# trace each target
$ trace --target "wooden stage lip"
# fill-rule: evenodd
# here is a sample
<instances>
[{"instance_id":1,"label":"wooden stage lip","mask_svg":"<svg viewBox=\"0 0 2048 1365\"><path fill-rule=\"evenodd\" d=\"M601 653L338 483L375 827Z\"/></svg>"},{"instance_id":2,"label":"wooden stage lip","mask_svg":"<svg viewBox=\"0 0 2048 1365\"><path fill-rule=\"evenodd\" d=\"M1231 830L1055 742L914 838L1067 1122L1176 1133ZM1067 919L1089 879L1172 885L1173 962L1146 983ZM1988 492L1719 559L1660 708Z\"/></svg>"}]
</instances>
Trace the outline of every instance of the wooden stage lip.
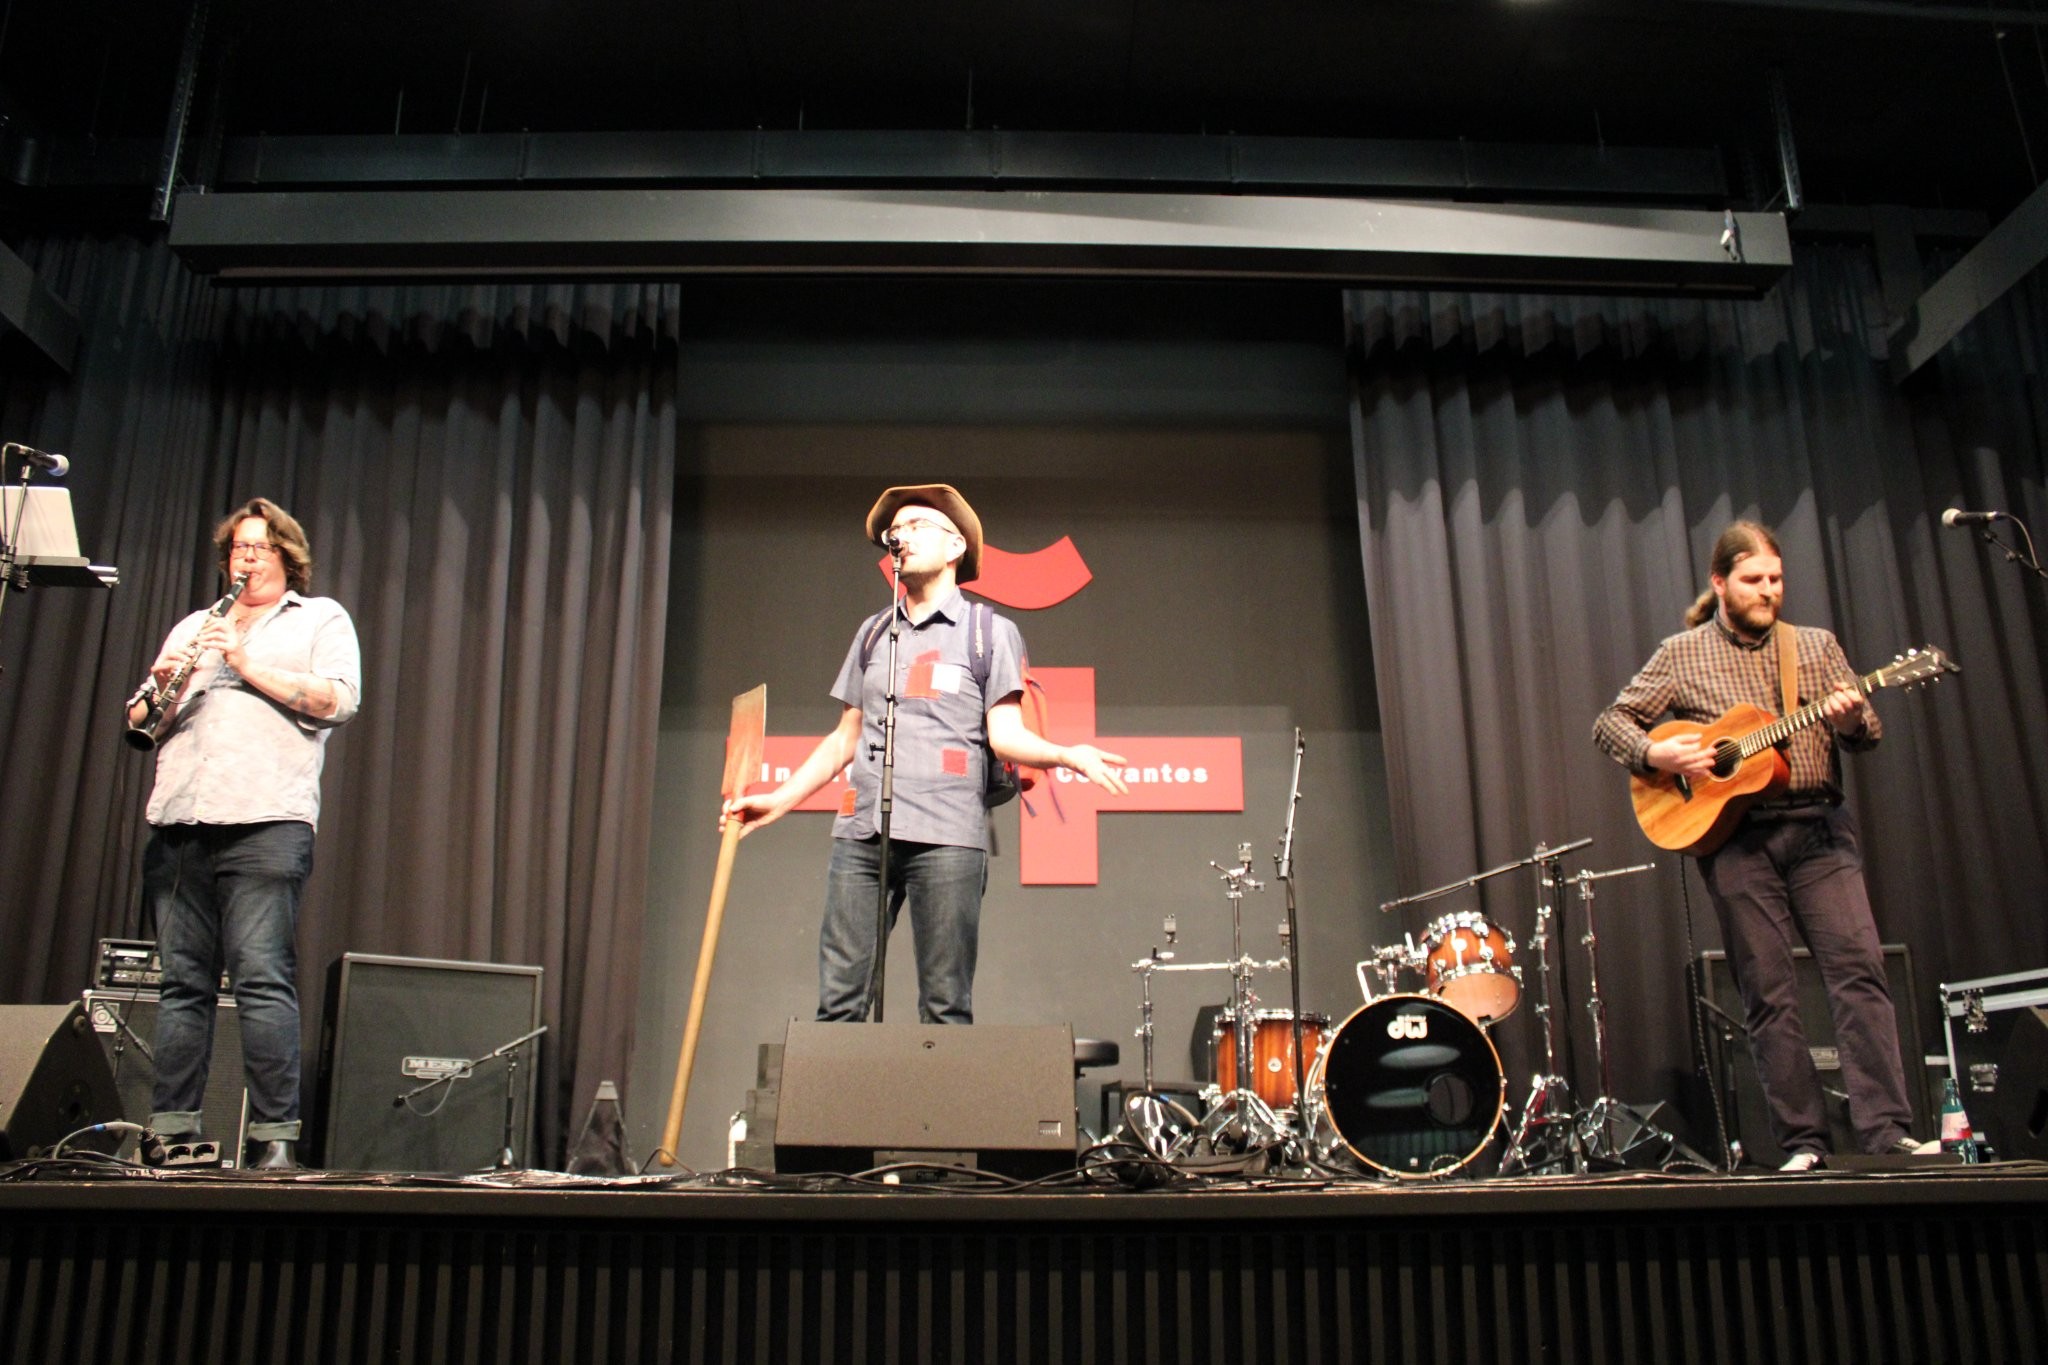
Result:
<instances>
[{"instance_id":1,"label":"wooden stage lip","mask_svg":"<svg viewBox=\"0 0 2048 1365\"><path fill-rule=\"evenodd\" d=\"M1244 1187L1136 1192L1112 1189L962 1190L942 1186L804 1191L688 1184L687 1177L581 1180L530 1172L508 1177L411 1177L310 1173L300 1178L219 1174L0 1183L0 1214L60 1211L251 1217L447 1216L603 1223L647 1218L759 1224L1000 1222L1011 1225L1148 1221L1448 1219L1639 1217L1644 1215L1755 1214L1825 1216L1839 1212L2039 1207L2048 1212L2048 1163L2014 1163L1922 1173L1711 1176L1650 1174L1481 1180L1465 1182L1347 1183L1305 1188Z\"/></svg>"}]
</instances>

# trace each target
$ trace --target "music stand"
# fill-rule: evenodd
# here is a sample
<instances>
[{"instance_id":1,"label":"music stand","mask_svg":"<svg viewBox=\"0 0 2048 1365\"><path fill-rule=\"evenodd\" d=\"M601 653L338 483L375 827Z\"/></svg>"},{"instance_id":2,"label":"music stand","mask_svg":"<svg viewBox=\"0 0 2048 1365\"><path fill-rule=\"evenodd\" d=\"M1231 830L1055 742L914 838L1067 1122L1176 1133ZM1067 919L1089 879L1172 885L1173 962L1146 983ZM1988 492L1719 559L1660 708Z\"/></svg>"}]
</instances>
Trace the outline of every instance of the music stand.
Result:
<instances>
[{"instance_id":1,"label":"music stand","mask_svg":"<svg viewBox=\"0 0 2048 1365\"><path fill-rule=\"evenodd\" d=\"M34 586L112 588L119 582L117 568L92 564L78 553L77 533L68 490L29 486L33 466L23 459L19 487L0 487L0 615L4 615L7 596L12 589Z\"/></svg>"}]
</instances>

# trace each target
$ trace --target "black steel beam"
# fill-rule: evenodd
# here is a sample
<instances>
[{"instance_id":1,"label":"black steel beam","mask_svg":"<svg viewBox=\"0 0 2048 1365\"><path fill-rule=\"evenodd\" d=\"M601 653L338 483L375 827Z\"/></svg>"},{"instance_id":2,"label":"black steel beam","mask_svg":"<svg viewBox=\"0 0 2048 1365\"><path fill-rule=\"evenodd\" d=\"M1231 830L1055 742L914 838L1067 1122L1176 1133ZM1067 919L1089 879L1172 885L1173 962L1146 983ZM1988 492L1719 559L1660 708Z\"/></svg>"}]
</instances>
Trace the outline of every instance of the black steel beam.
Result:
<instances>
[{"instance_id":1,"label":"black steel beam","mask_svg":"<svg viewBox=\"0 0 2048 1365\"><path fill-rule=\"evenodd\" d=\"M75 365L82 329L78 315L38 277L30 266L6 246L0 244L0 331L17 330L63 372L70 373Z\"/></svg>"},{"instance_id":2,"label":"black steel beam","mask_svg":"<svg viewBox=\"0 0 2048 1365\"><path fill-rule=\"evenodd\" d=\"M314 278L330 276L653 276L691 273L1044 275L1316 280L1335 283L1740 296L1760 296L1790 265L1789 238L1781 216L1674 209L1463 204L1280 196L932 190L443 190L182 194L174 216L170 243L194 270L234 278Z\"/></svg>"},{"instance_id":3,"label":"black steel beam","mask_svg":"<svg viewBox=\"0 0 2048 1365\"><path fill-rule=\"evenodd\" d=\"M2017 208L1921 295L1890 334L1890 368L1893 379L1903 381L1937 354L1981 312L2048 259L2048 183L2036 188Z\"/></svg>"},{"instance_id":4,"label":"black steel beam","mask_svg":"<svg viewBox=\"0 0 2048 1365\"><path fill-rule=\"evenodd\" d=\"M1729 193L1720 155L1714 148L1645 148L1432 141L981 131L843 131L739 130L690 132L524 133L465 135L242 137L226 142L214 188L360 187L441 184L524 186L636 182L665 187L851 186L1093 189L1178 188L1260 193L1377 194L1721 205Z\"/></svg>"}]
</instances>

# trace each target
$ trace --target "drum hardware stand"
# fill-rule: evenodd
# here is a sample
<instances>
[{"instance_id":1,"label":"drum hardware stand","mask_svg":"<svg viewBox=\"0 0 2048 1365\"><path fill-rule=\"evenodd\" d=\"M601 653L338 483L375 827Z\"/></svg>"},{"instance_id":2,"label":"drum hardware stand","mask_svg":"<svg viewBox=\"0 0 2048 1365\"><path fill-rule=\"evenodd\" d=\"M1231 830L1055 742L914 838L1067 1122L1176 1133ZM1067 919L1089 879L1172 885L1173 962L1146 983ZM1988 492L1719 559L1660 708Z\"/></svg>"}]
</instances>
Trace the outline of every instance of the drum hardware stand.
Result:
<instances>
[{"instance_id":1,"label":"drum hardware stand","mask_svg":"<svg viewBox=\"0 0 2048 1365\"><path fill-rule=\"evenodd\" d=\"M1509 866L1536 865L1540 871L1536 926L1530 945L1536 950L1541 989L1534 1008L1540 1022L1546 1070L1532 1078L1530 1095L1498 1170L1502 1176L1544 1174L1584 1173L1585 1157L1576 1108L1568 1081L1557 1071L1551 973L1548 957L1549 929L1554 913L1553 896L1562 886L1561 858L1564 853L1589 846L1592 838L1584 838L1552 850L1540 841L1530 859Z\"/></svg>"},{"instance_id":2,"label":"drum hardware stand","mask_svg":"<svg viewBox=\"0 0 2048 1365\"><path fill-rule=\"evenodd\" d=\"M1713 1165L1652 1121L1661 1100L1644 1112L1612 1097L1611 1073L1605 1028L1604 1002L1599 991L1593 882L1654 870L1655 862L1598 872L1582 870L1569 879L1576 884L1586 926L1581 941L1587 949L1589 976L1588 1008L1591 1016L1600 1094L1579 1117L1579 1141L1584 1162L1615 1167L1625 1166L1627 1156L1650 1143L1662 1144L1662 1150L1709 1168ZM1618 1126L1628 1135L1618 1140Z\"/></svg>"},{"instance_id":3,"label":"drum hardware stand","mask_svg":"<svg viewBox=\"0 0 2048 1365\"><path fill-rule=\"evenodd\" d=\"M1250 983L1255 964L1244 952L1242 934L1242 906L1245 889L1262 890L1264 884L1250 876L1251 844L1241 843L1238 850L1238 865L1227 868L1212 860L1210 865L1221 875L1232 909L1233 949L1231 962L1233 1023L1235 1038L1235 1090L1223 1095L1204 1120L1202 1134L1212 1152L1250 1152L1280 1144L1291 1136L1291 1130L1253 1090L1252 1071L1256 1026L1251 1009L1257 1000ZM1297 1091L1297 1111L1303 1106Z\"/></svg>"},{"instance_id":4,"label":"drum hardware stand","mask_svg":"<svg viewBox=\"0 0 2048 1365\"><path fill-rule=\"evenodd\" d=\"M1122 1121L1139 1145L1156 1158L1172 1161L1189 1153L1200 1125L1182 1106L1158 1094L1155 1077L1155 1027L1151 977L1156 970L1172 970L1168 965L1176 955L1172 947L1177 941L1177 917L1169 913L1164 920L1163 928L1168 948L1153 947L1151 954L1131 965L1141 978L1141 1023L1136 1033L1142 1044L1142 1091L1124 1096Z\"/></svg>"},{"instance_id":5,"label":"drum hardware stand","mask_svg":"<svg viewBox=\"0 0 2048 1365\"><path fill-rule=\"evenodd\" d=\"M1381 903L1378 908L1383 913L1412 904L1424 902L1475 886L1479 883L1514 870L1555 861L1563 855L1589 846L1594 840L1587 836L1552 850L1540 842L1532 856L1500 865L1448 884Z\"/></svg>"},{"instance_id":6,"label":"drum hardware stand","mask_svg":"<svg viewBox=\"0 0 2048 1365\"><path fill-rule=\"evenodd\" d=\"M1414 943L1413 934L1404 934L1403 944L1377 947L1373 958L1358 962L1355 971L1364 1001L1370 1003L1383 996L1399 993L1399 977L1403 971L1418 968L1424 957ZM1380 987L1377 991L1367 979L1368 970L1381 978Z\"/></svg>"},{"instance_id":7,"label":"drum hardware stand","mask_svg":"<svg viewBox=\"0 0 2048 1365\"><path fill-rule=\"evenodd\" d=\"M1285 945L1289 973L1294 1080L1295 1114L1304 1153L1312 1147L1313 1139L1305 1071L1297 912L1292 855L1296 813L1301 799L1300 776L1305 744L1300 726L1294 728L1294 758L1287 814L1278 852L1274 856L1276 876L1284 888L1285 918L1279 929ZM1244 1048L1240 1043L1239 1056L1241 1077L1244 1073Z\"/></svg>"}]
</instances>

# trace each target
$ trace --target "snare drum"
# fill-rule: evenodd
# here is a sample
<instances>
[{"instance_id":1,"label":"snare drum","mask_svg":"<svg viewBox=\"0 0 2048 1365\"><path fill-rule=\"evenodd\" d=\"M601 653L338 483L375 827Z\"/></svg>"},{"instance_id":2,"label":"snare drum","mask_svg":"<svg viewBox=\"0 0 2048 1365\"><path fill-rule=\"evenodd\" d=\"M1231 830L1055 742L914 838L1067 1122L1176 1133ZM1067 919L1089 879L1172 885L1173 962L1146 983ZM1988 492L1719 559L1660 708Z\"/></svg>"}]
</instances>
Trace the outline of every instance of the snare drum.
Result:
<instances>
[{"instance_id":1,"label":"snare drum","mask_svg":"<svg viewBox=\"0 0 2048 1365\"><path fill-rule=\"evenodd\" d=\"M1443 1176L1467 1165L1490 1145L1505 1108L1506 1080L1499 1056L1486 1032L1449 1004L1426 995L1393 995L1366 1004L1337 1027L1307 1078L1317 1151L1326 1160L1346 1153L1373 1170L1406 1180Z\"/></svg>"},{"instance_id":2,"label":"snare drum","mask_svg":"<svg viewBox=\"0 0 2048 1365\"><path fill-rule=\"evenodd\" d=\"M1296 1098L1292 1011L1256 1010L1251 1014L1252 1042L1250 1051L1253 1092L1272 1109L1292 1109ZM1214 1036L1217 1084L1225 1095L1237 1090L1237 1034L1235 1012L1226 1008L1217 1017ZM1304 1064L1318 1052L1329 1023L1327 1016L1306 1012L1301 1016Z\"/></svg>"},{"instance_id":3,"label":"snare drum","mask_svg":"<svg viewBox=\"0 0 2048 1365\"><path fill-rule=\"evenodd\" d=\"M1517 1006L1522 989L1513 969L1514 939L1478 911L1463 911L1441 917L1427 928L1424 947L1429 991L1483 1026L1507 1017Z\"/></svg>"}]
</instances>

